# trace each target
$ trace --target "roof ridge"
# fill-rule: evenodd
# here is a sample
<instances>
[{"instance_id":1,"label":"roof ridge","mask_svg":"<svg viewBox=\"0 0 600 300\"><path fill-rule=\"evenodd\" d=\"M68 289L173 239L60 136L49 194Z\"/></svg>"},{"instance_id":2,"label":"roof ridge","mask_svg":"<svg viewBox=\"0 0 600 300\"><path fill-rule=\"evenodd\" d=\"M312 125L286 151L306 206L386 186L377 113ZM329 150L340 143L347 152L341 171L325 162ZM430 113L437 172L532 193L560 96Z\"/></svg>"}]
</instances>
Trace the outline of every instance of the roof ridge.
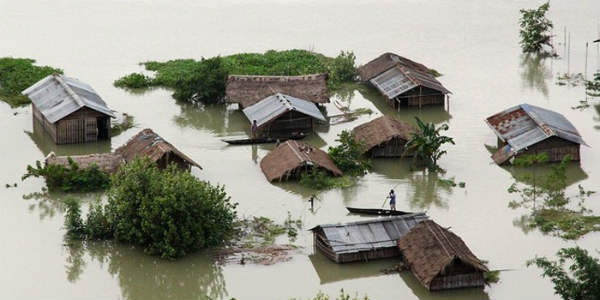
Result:
<instances>
[{"instance_id":1,"label":"roof ridge","mask_svg":"<svg viewBox=\"0 0 600 300\"><path fill-rule=\"evenodd\" d=\"M52 74L53 78L62 86L69 95L79 106L80 107L86 106L84 102L81 99L71 88L62 78L62 75L58 74Z\"/></svg>"}]
</instances>

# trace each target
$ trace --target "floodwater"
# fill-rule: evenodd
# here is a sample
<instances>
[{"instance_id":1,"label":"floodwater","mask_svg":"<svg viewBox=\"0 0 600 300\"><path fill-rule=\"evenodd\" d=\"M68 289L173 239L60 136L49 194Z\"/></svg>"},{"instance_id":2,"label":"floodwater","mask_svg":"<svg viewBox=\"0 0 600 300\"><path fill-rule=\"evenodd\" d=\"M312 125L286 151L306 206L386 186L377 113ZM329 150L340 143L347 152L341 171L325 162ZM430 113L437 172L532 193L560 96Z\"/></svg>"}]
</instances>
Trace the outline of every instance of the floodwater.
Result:
<instances>
[{"instance_id":1,"label":"floodwater","mask_svg":"<svg viewBox=\"0 0 600 300\"><path fill-rule=\"evenodd\" d=\"M334 296L341 289L375 299L458 298L503 299L555 298L550 280L541 277L538 269L525 267L525 261L537 255L552 255L561 247L578 245L590 250L598 249L600 233L592 233L573 243L520 227L519 219L528 212L506 207L511 197L506 191L517 171L493 165L487 146L494 146L496 138L483 121L485 117L516 104L526 102L559 111L571 120L591 147L581 147L581 164L569 165L570 191L575 193L578 183L591 190L600 190L600 174L594 167L600 165L600 106L575 111L570 108L586 98L582 86L557 86L557 73L585 71L585 42L598 38L600 1L553 1L549 16L555 24L555 43L562 60L538 60L521 56L518 44L518 9L535 7L543 1L485 1L475 0L435 1L395 0L367 1L259 0L217 1L16 1L0 0L0 56L31 57L40 63L63 68L66 74L88 82L100 93L112 109L134 115L137 125L109 142L91 145L56 147L32 128L30 107L14 109L0 102L0 185L1 254L0 265L0 298L240 298L283 299L314 296L319 290ZM425 211L437 222L454 230L480 258L488 260L492 269L507 269L491 287L435 293L426 292L410 273L384 275L378 271L395 263L395 259L338 266L312 250L312 235L303 230L295 244L303 247L290 261L270 266L219 264L206 251L172 262L148 256L138 249L112 243L67 246L64 239L62 194L40 195L45 182L36 179L20 180L26 165L42 159L50 150L63 154L106 152L116 148L142 128L150 127L202 165L204 169L192 171L201 179L225 185L242 216L266 216L281 221L289 214L302 220L304 230L319 224L356 220L361 217L347 214L343 206L378 207L390 188L396 187L400 210ZM319 192L315 212L308 211L308 196L315 192L294 184L269 184L257 165L273 146L227 146L220 139L247 134L248 125L241 112L223 107L198 107L174 102L168 90L158 89L136 94L111 86L115 79L130 72L141 71L138 61L192 58L290 48L311 49L334 57L340 50L353 50L361 64L388 50L423 63L445 74L440 79L452 92L449 111L435 108L390 110L379 95L368 88L350 89L332 98L352 108L367 107L376 112L353 121L318 129L318 134L307 141L326 150L338 133L384 114L412 122L414 114L429 122L448 123L456 144L441 161L446 177L466 182L466 189L441 186L436 177L410 170L404 160L375 160L373 171L352 188ZM590 45L586 73L589 77L600 65L597 45ZM570 34L570 53L568 61L562 40L565 26ZM600 194L595 194L586 204L600 214ZM86 204L102 195L79 195ZM330 115L337 111L333 104L326 106ZM17 188L4 188L8 184L18 183Z\"/></svg>"}]
</instances>

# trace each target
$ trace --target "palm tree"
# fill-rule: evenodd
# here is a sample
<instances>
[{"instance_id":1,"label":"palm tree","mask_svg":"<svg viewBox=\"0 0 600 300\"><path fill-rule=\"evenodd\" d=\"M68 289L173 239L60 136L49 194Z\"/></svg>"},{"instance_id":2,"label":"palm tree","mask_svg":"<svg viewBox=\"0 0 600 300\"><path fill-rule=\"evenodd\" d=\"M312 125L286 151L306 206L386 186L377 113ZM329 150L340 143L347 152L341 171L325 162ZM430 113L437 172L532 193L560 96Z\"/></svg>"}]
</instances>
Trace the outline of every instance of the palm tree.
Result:
<instances>
[{"instance_id":1,"label":"palm tree","mask_svg":"<svg viewBox=\"0 0 600 300\"><path fill-rule=\"evenodd\" d=\"M430 171L436 171L440 169L437 162L441 156L447 153L445 150L440 150L440 147L444 144L448 143L455 144L453 138L441 135L440 132L448 130L449 128L448 124L443 124L436 128L435 124L431 123L425 123L415 116L419 130L417 132L413 133L411 139L406 144L404 154L411 153L413 156L413 163L421 162L425 164Z\"/></svg>"}]
</instances>

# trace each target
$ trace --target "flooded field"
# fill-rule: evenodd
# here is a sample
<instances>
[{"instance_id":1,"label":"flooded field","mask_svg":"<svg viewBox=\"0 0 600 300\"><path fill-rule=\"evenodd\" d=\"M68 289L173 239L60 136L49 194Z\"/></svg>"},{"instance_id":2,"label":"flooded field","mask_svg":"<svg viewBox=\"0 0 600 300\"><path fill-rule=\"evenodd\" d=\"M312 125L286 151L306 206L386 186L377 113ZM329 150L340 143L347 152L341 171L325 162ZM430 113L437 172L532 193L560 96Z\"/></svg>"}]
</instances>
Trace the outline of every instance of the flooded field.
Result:
<instances>
[{"instance_id":1,"label":"flooded field","mask_svg":"<svg viewBox=\"0 0 600 300\"><path fill-rule=\"evenodd\" d=\"M508 188L519 171L495 165L486 146L496 146L496 137L483 121L486 117L514 105L525 102L558 111L572 121L590 147L581 147L581 164L569 164L569 192L576 192L578 183L591 190L600 191L600 153L600 101L585 110L570 109L586 98L583 86L557 86L557 74L585 72L585 42L597 39L600 21L600 0L552 2L549 14L557 35L554 41L561 59L536 60L521 55L518 43L519 8L535 8L541 1L386 1L241 0L237 1L0 1L0 56L35 58L40 64L62 68L66 74L91 84L112 109L135 116L137 126L105 143L58 147L32 127L31 106L15 109L0 101L0 215L3 239L0 263L0 298L124 298L129 299L170 298L283 299L314 296L319 290L334 296L340 289L377 299L477 298L482 299L556 299L550 280L541 277L540 269L525 267L525 261L537 255L553 256L560 247L579 245L595 254L600 244L600 233L591 233L573 243L518 225L525 210L510 210ZM266 181L258 164L273 146L228 146L220 139L248 134L249 126L242 112L223 106L198 107L174 101L169 90L159 89L133 93L112 86L114 80L128 73L142 71L139 61L205 57L290 48L310 49L334 57L341 50L353 50L360 65L388 50L422 63L444 74L438 79L453 92L448 110L433 108L392 110L378 93L369 88L350 86L331 98L352 108L368 107L375 112L350 122L320 128L306 141L323 149L334 144L337 134L384 114L414 123L414 115L426 121L450 124L449 134L456 142L441 161L446 177L467 183L465 188L442 186L437 177L410 170L406 161L376 160L373 171L351 188L318 192L293 183L271 184ZM199 178L223 185L238 206L239 216L266 216L282 222L290 214L304 223L296 244L302 247L290 261L270 266L218 264L210 252L197 253L176 261L166 261L145 255L142 250L112 243L68 244L64 239L62 194L39 195L45 185L40 179L19 180L27 166L54 150L58 154L109 153L143 128L150 127L200 164L204 170L192 170ZM410 272L385 275L379 271L394 264L395 259L338 266L313 250L310 229L318 224L356 220L362 217L347 214L345 206L378 207L394 185L398 194L398 210L424 211L439 224L451 227L481 259L489 260L491 269L508 269L492 287L429 294ZM587 77L600 67L598 44L591 44L588 53ZM564 27L570 32L571 49L568 61L562 44ZM600 192L586 202L588 207L600 214ZM311 213L307 199L312 193L320 198ZM77 195L85 202L94 201L100 194ZM338 108L328 103L328 114L335 114ZM17 188L3 187L17 182Z\"/></svg>"}]
</instances>

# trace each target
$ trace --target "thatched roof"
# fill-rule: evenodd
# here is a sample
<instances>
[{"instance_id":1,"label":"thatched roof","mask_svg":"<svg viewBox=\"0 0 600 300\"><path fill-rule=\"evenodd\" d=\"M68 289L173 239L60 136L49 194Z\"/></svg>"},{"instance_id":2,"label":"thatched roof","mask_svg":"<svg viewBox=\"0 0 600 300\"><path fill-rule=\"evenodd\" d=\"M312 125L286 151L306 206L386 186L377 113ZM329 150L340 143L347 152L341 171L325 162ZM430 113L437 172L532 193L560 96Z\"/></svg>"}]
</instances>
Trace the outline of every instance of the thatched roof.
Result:
<instances>
[{"instance_id":1,"label":"thatched roof","mask_svg":"<svg viewBox=\"0 0 600 300\"><path fill-rule=\"evenodd\" d=\"M405 260L418 280L428 289L433 279L441 273L456 260L471 266L475 269L482 272L488 271L488 269L469 249L460 237L430 220L426 220L416 226L407 234L398 241L399 248Z\"/></svg>"},{"instance_id":2,"label":"thatched roof","mask_svg":"<svg viewBox=\"0 0 600 300\"><path fill-rule=\"evenodd\" d=\"M307 100L316 103L326 103L330 101L326 84L327 74L311 74L313 75L293 76L266 76L244 75L229 75L226 88L226 102L231 103L239 103L241 108L247 107L267 97L276 93L280 93Z\"/></svg>"},{"instance_id":3,"label":"thatched roof","mask_svg":"<svg viewBox=\"0 0 600 300\"><path fill-rule=\"evenodd\" d=\"M198 164L150 129L146 128L141 131L133 137L125 144L115 150L115 153L122 156L126 162L133 161L136 157L148 157L151 161L155 162L162 158L165 154L170 153L178 156L189 164L202 169Z\"/></svg>"},{"instance_id":4,"label":"thatched roof","mask_svg":"<svg viewBox=\"0 0 600 300\"><path fill-rule=\"evenodd\" d=\"M374 59L366 64L359 67L358 70L360 77L362 81L368 81L395 66L402 66L406 68L423 72L429 72L428 68L422 64L413 61L409 59L405 58L393 53L387 52Z\"/></svg>"},{"instance_id":5,"label":"thatched roof","mask_svg":"<svg viewBox=\"0 0 600 300\"><path fill-rule=\"evenodd\" d=\"M331 159L326 152L301 142L293 140L288 140L273 150L261 160L260 166L268 181L284 178L287 174L291 174L297 168L305 166L318 166L338 176L343 174Z\"/></svg>"},{"instance_id":6,"label":"thatched roof","mask_svg":"<svg viewBox=\"0 0 600 300\"><path fill-rule=\"evenodd\" d=\"M64 156L56 156L54 152L52 152L46 157L45 162L46 164L57 165L61 165L69 168L68 158L70 157L74 162L78 164L79 168L82 169L90 167L94 164L98 166L100 170L102 170L108 173L112 173L116 172L119 168L123 160L122 156L112 153L92 154L86 155Z\"/></svg>"},{"instance_id":7,"label":"thatched roof","mask_svg":"<svg viewBox=\"0 0 600 300\"><path fill-rule=\"evenodd\" d=\"M418 130L410 124L399 121L391 117L383 115L383 116L358 126L353 129L353 133L356 140L365 144L367 148L365 151L367 151L374 147L398 137L406 141L410 140L412 133Z\"/></svg>"}]
</instances>

